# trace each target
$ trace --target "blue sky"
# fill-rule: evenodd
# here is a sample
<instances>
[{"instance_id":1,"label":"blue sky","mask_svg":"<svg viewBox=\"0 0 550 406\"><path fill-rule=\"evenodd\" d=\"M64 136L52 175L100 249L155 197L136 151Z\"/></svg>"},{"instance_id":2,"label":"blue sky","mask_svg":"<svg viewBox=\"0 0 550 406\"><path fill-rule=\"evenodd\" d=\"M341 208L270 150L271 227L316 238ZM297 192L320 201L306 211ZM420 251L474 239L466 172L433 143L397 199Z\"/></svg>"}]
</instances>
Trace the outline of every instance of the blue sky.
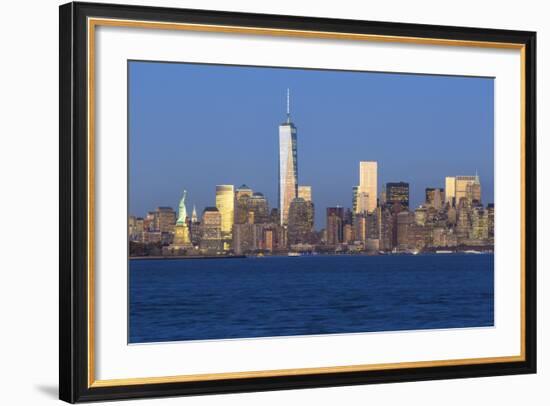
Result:
<instances>
[{"instance_id":1,"label":"blue sky","mask_svg":"<svg viewBox=\"0 0 550 406\"><path fill-rule=\"evenodd\" d=\"M312 185L316 216L316 228L324 227L326 207L337 205L351 207L352 187L359 182L359 160L377 160L379 167L379 193L386 182L404 181L410 183L411 205L416 206L423 202L425 187L444 187L444 176L479 174L482 186L482 199L485 204L493 201L494 166L493 79L487 78L270 68L175 63L129 62L129 213L141 216L159 206L170 206L176 209L183 190L188 190L188 212L195 203L199 212L206 206L215 205L215 185L221 184L247 185L267 196L271 207L277 207L278 125L285 120L287 87L291 92L291 117L298 130L298 184Z\"/></svg>"}]
</instances>

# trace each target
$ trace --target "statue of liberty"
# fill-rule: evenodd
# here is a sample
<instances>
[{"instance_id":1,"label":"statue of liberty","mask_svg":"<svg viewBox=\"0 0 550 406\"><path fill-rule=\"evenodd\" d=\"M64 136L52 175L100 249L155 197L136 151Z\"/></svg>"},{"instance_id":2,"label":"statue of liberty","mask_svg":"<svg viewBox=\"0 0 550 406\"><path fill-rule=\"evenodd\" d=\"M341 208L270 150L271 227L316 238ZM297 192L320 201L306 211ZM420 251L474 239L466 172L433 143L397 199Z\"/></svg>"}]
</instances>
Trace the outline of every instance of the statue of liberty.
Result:
<instances>
[{"instance_id":1,"label":"statue of liberty","mask_svg":"<svg viewBox=\"0 0 550 406\"><path fill-rule=\"evenodd\" d=\"M179 213L177 221L178 226L179 225L186 224L187 213L185 203L187 193L186 189L185 191L184 189L182 198L179 204Z\"/></svg>"},{"instance_id":2,"label":"statue of liberty","mask_svg":"<svg viewBox=\"0 0 550 406\"><path fill-rule=\"evenodd\" d=\"M173 245L179 247L192 247L190 236L189 228L187 222L187 213L185 203L187 193L184 189L182 198L179 204L179 211L178 218L176 224Z\"/></svg>"}]
</instances>

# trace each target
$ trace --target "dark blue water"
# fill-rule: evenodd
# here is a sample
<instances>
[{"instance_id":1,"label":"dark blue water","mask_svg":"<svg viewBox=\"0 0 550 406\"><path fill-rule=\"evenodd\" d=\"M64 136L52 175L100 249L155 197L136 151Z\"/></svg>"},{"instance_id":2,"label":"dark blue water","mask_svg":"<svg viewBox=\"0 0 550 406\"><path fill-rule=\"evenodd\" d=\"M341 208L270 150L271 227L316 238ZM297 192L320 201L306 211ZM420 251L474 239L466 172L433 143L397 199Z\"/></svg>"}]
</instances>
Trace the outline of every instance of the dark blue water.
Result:
<instances>
[{"instance_id":1,"label":"dark blue water","mask_svg":"<svg viewBox=\"0 0 550 406\"><path fill-rule=\"evenodd\" d=\"M494 286L493 255L455 255L381 256L339 256L271 257L236 259L130 260L130 298L129 343L170 341L362 332L493 326L493 296Z\"/></svg>"}]
</instances>

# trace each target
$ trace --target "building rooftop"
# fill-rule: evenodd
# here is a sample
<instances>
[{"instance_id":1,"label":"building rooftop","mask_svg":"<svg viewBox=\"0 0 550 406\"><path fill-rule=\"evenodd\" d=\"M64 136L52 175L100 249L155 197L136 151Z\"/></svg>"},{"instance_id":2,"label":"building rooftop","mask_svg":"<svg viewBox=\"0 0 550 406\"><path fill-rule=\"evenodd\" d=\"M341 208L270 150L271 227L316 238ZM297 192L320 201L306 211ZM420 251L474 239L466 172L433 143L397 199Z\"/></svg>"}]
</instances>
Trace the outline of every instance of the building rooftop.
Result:
<instances>
[{"instance_id":1,"label":"building rooftop","mask_svg":"<svg viewBox=\"0 0 550 406\"><path fill-rule=\"evenodd\" d=\"M207 206L209 207L205 207L204 212L217 212L219 211L217 207L211 206Z\"/></svg>"},{"instance_id":2,"label":"building rooftop","mask_svg":"<svg viewBox=\"0 0 550 406\"><path fill-rule=\"evenodd\" d=\"M158 211L173 211L173 208L172 207L164 206L159 206L158 209Z\"/></svg>"}]
</instances>

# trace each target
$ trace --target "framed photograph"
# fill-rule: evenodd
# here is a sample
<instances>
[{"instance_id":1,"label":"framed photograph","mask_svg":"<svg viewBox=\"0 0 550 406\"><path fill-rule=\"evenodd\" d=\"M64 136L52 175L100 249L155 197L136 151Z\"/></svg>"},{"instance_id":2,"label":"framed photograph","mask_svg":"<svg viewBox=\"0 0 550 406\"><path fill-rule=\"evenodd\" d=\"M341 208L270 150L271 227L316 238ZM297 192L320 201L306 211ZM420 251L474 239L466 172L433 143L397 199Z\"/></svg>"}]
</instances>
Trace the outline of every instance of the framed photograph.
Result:
<instances>
[{"instance_id":1,"label":"framed photograph","mask_svg":"<svg viewBox=\"0 0 550 406\"><path fill-rule=\"evenodd\" d=\"M69 2L60 7L60 399L70 402L299 388L530 373L536 372L536 285L535 32L531 32Z\"/></svg>"}]
</instances>

